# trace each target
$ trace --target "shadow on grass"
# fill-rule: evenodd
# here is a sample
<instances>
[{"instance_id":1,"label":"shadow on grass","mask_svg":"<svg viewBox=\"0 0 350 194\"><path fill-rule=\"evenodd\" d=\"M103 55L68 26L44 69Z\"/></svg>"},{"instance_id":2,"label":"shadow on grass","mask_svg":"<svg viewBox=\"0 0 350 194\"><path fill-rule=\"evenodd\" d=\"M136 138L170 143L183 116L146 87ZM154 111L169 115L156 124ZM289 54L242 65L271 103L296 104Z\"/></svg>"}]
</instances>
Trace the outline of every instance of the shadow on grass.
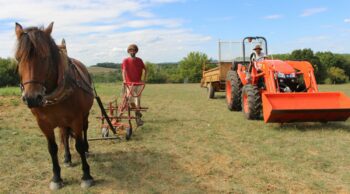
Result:
<instances>
[{"instance_id":1,"label":"shadow on grass","mask_svg":"<svg viewBox=\"0 0 350 194\"><path fill-rule=\"evenodd\" d=\"M317 131L315 130L329 131L342 130L340 131L350 132L350 126L343 122L333 122L323 123L311 122L308 122L304 123L295 123L275 124L271 124L273 129L276 130L282 131L289 130L296 130L304 132L309 131Z\"/></svg>"},{"instance_id":2,"label":"shadow on grass","mask_svg":"<svg viewBox=\"0 0 350 194\"><path fill-rule=\"evenodd\" d=\"M226 99L226 95L225 94L223 95L215 95L213 99Z\"/></svg>"},{"instance_id":3,"label":"shadow on grass","mask_svg":"<svg viewBox=\"0 0 350 194\"><path fill-rule=\"evenodd\" d=\"M105 153L98 153L89 159L93 160L96 165L94 174L99 174L99 177L106 177L101 180L97 180L99 184L95 186L104 188L113 186L113 191L116 187L119 190L130 192L139 192L152 193L157 192L168 193L186 191L191 193L196 192L203 192L193 176L179 166L177 162L177 157L166 153L159 153L143 149L139 151L120 151L116 153L109 152Z\"/></svg>"}]
</instances>

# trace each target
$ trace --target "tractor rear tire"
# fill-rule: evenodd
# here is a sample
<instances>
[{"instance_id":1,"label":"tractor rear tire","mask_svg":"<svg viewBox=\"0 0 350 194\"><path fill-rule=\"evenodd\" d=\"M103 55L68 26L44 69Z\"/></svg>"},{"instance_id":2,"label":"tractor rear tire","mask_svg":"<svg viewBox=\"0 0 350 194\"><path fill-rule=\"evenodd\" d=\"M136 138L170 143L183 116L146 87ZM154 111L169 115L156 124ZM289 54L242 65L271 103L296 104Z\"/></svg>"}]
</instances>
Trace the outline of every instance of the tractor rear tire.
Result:
<instances>
[{"instance_id":1,"label":"tractor rear tire","mask_svg":"<svg viewBox=\"0 0 350 194\"><path fill-rule=\"evenodd\" d=\"M213 85L211 84L213 83L209 83L208 90L208 98L210 99L214 99L215 95L215 89Z\"/></svg>"},{"instance_id":2,"label":"tractor rear tire","mask_svg":"<svg viewBox=\"0 0 350 194\"><path fill-rule=\"evenodd\" d=\"M259 90L259 88L255 85L248 84L243 87L242 96L242 104L243 112L245 116L248 120L257 120L261 118L262 104L261 96Z\"/></svg>"},{"instance_id":3,"label":"tractor rear tire","mask_svg":"<svg viewBox=\"0 0 350 194\"><path fill-rule=\"evenodd\" d=\"M226 96L227 106L229 110L234 111L241 111L242 109L241 98L242 100L242 88L243 86L241 81L236 71L228 71L226 79Z\"/></svg>"}]
</instances>

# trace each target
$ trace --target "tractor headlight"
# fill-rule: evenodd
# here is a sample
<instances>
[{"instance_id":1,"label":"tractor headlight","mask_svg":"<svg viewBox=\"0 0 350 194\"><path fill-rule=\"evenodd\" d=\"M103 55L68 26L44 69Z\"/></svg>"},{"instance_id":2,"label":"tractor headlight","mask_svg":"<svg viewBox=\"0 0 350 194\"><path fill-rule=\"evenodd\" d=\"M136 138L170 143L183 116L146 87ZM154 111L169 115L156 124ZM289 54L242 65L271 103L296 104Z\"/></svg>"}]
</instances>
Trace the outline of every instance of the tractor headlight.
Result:
<instances>
[{"instance_id":1,"label":"tractor headlight","mask_svg":"<svg viewBox=\"0 0 350 194\"><path fill-rule=\"evenodd\" d=\"M295 78L296 76L296 74L294 73L289 74L285 75L287 79L288 78Z\"/></svg>"},{"instance_id":2,"label":"tractor headlight","mask_svg":"<svg viewBox=\"0 0 350 194\"><path fill-rule=\"evenodd\" d=\"M277 75L278 78L286 78L285 74L280 72L278 72Z\"/></svg>"}]
</instances>

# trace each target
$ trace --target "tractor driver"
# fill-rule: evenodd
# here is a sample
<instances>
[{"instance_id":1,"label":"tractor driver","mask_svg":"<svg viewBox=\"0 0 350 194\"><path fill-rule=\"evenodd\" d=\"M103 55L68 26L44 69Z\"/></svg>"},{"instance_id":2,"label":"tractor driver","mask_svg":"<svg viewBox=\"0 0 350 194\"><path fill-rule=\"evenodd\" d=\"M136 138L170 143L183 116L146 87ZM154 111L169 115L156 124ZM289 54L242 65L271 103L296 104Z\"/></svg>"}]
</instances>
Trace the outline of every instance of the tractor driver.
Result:
<instances>
[{"instance_id":1,"label":"tractor driver","mask_svg":"<svg viewBox=\"0 0 350 194\"><path fill-rule=\"evenodd\" d=\"M122 63L121 70L122 68L122 75L124 83L137 82L145 82L147 77L147 69L143 62L141 58L136 57L136 53L138 52L138 48L136 44L132 44L128 46L127 51L130 56L130 57L124 59ZM140 104L141 96L137 97L131 97L129 103L130 101L131 106L134 107L140 108ZM132 87L134 91L129 91L129 89L125 87L123 92L128 92L126 93L132 92L136 94L141 90L143 86L139 86L137 85ZM140 111L136 111L137 124L142 126L143 122L141 119L142 115Z\"/></svg>"},{"instance_id":2,"label":"tractor driver","mask_svg":"<svg viewBox=\"0 0 350 194\"><path fill-rule=\"evenodd\" d=\"M256 62L255 64L254 61L257 62L259 62L265 59L266 57L265 53L261 51L263 50L261 46L260 45L256 45L254 49L253 49L254 51L251 56L251 58L250 56L251 62L248 68L249 69L251 69L251 67L253 64L259 73L260 69L260 66L256 66ZM249 83L251 80L251 76L249 71L247 71L246 75L246 79Z\"/></svg>"},{"instance_id":3,"label":"tractor driver","mask_svg":"<svg viewBox=\"0 0 350 194\"><path fill-rule=\"evenodd\" d=\"M260 61L264 60L266 57L265 53L261 51L263 50L260 45L256 45L254 49L253 49L255 52L254 51L255 55L255 61L259 62Z\"/></svg>"}]
</instances>

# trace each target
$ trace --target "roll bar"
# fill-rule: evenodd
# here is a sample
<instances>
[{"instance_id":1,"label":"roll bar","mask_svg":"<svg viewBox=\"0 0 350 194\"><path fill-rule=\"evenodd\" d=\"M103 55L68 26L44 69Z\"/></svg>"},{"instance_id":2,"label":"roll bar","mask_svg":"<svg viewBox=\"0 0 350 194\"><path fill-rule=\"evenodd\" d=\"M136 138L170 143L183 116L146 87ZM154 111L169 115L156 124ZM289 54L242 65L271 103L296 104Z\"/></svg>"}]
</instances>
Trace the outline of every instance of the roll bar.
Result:
<instances>
[{"instance_id":1,"label":"roll bar","mask_svg":"<svg viewBox=\"0 0 350 194\"><path fill-rule=\"evenodd\" d=\"M256 37L248 36L250 37L245 37L242 42L243 56L243 61L244 63L242 64L245 64L246 60L245 62L245 46L246 40L255 40L262 39L264 41L265 45L266 52L265 50L266 55L268 55L268 51L267 42L266 38L259 36L254 36Z\"/></svg>"}]
</instances>

